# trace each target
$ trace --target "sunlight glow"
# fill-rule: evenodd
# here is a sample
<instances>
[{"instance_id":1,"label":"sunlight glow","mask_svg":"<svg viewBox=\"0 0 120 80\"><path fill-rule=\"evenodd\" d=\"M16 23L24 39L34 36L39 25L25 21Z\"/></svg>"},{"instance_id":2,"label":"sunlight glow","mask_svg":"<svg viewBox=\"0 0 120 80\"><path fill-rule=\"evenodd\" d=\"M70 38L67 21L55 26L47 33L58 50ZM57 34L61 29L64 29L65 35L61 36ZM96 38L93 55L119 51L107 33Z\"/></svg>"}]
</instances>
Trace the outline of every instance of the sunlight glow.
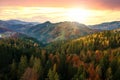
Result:
<instances>
[{"instance_id":1,"label":"sunlight glow","mask_svg":"<svg viewBox=\"0 0 120 80\"><path fill-rule=\"evenodd\" d=\"M70 8L54 7L0 7L0 20L19 19L17 20L19 20L38 22L42 22L49 21L53 22L74 21L85 24L89 25L92 24L96 24L104 22L120 20L120 11L108 10L91 10L78 7Z\"/></svg>"},{"instance_id":2,"label":"sunlight glow","mask_svg":"<svg viewBox=\"0 0 120 80\"><path fill-rule=\"evenodd\" d=\"M88 18L91 16L91 12L89 10L77 8L71 8L71 10L70 8L66 14L71 21L84 22L88 19L86 18Z\"/></svg>"}]
</instances>

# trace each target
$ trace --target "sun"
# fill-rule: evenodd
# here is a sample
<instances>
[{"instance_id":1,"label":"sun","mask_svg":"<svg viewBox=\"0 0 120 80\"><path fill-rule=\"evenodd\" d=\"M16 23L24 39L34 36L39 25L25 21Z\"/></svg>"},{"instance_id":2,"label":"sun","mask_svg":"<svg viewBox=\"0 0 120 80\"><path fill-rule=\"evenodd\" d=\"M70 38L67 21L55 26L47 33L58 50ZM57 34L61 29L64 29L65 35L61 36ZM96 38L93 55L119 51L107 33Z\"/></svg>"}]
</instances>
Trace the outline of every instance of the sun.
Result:
<instances>
[{"instance_id":1,"label":"sun","mask_svg":"<svg viewBox=\"0 0 120 80\"><path fill-rule=\"evenodd\" d=\"M89 18L90 14L91 14L89 10L78 8L70 8L72 9L68 9L68 10L66 14L66 15L70 21L72 21L83 22L83 23Z\"/></svg>"}]
</instances>

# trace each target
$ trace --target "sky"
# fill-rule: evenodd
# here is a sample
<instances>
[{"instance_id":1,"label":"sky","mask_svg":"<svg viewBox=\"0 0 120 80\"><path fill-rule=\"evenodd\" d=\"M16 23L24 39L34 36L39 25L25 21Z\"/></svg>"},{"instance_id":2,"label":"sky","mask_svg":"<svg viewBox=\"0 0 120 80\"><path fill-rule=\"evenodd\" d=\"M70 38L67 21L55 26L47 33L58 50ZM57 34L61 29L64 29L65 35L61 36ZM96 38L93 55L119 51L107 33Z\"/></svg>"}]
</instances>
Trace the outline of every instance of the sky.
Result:
<instances>
[{"instance_id":1,"label":"sky","mask_svg":"<svg viewBox=\"0 0 120 80\"><path fill-rule=\"evenodd\" d=\"M82 23L89 25L94 24L98 24L103 22L120 21L120 0L0 0L0 20L18 19L20 20L38 22L42 22L49 21L53 22L70 21L74 21Z\"/></svg>"}]
</instances>

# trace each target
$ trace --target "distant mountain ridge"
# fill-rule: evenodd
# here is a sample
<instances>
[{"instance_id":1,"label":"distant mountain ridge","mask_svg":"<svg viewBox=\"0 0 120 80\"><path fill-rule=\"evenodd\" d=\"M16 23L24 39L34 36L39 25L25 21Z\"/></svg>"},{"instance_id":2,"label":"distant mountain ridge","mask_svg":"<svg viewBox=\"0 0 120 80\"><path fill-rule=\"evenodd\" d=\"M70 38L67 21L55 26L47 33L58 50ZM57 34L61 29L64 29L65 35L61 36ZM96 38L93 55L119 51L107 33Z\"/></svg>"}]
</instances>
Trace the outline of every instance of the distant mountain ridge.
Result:
<instances>
[{"instance_id":1,"label":"distant mountain ridge","mask_svg":"<svg viewBox=\"0 0 120 80\"><path fill-rule=\"evenodd\" d=\"M8 30L10 29L0 27L0 33L3 33L8 31L11 32L11 30Z\"/></svg>"},{"instance_id":2,"label":"distant mountain ridge","mask_svg":"<svg viewBox=\"0 0 120 80\"><path fill-rule=\"evenodd\" d=\"M120 28L120 21L115 21L111 22L108 22L100 24L88 26L90 27L88 28L95 29L108 30L112 30L115 29Z\"/></svg>"},{"instance_id":3,"label":"distant mountain ridge","mask_svg":"<svg viewBox=\"0 0 120 80\"><path fill-rule=\"evenodd\" d=\"M32 25L40 24L40 22L29 22L18 20L12 19L14 20L7 20L6 22L10 24L34 24Z\"/></svg>"},{"instance_id":4,"label":"distant mountain ridge","mask_svg":"<svg viewBox=\"0 0 120 80\"><path fill-rule=\"evenodd\" d=\"M14 37L22 37L27 35L25 35L20 33L20 30L21 32L23 28L27 26L26 25L30 24L33 25L31 23L18 20L8 20L6 21L0 20L0 36L1 38Z\"/></svg>"},{"instance_id":5,"label":"distant mountain ridge","mask_svg":"<svg viewBox=\"0 0 120 80\"><path fill-rule=\"evenodd\" d=\"M15 32L24 34L31 37L35 38L40 41L44 43L49 43L55 41L62 40L66 40L78 38L78 37L83 36L97 32L104 30L111 30L115 29L120 28L120 21L116 21L112 22L104 23L96 25L92 25L88 26L83 24L81 24L77 22L70 22L68 21L56 23L52 23L49 21L43 22L45 23L30 22L26 22L18 20L10 20L4 21L0 20L0 28L1 32L4 32L4 29L7 29L11 31L11 32Z\"/></svg>"}]
</instances>

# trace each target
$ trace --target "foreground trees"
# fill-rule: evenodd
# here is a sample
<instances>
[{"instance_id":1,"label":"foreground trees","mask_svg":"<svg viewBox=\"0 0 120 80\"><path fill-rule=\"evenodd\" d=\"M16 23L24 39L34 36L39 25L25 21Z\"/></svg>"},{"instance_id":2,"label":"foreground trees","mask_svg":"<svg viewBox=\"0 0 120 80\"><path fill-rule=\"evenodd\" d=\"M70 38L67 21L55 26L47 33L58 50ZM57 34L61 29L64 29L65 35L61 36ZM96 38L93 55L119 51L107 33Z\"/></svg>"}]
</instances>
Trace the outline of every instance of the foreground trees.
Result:
<instances>
[{"instance_id":1,"label":"foreground trees","mask_svg":"<svg viewBox=\"0 0 120 80\"><path fill-rule=\"evenodd\" d=\"M58 42L52 43L46 47L42 48L39 46L34 46L34 44L38 44L28 39L16 39L18 38L2 39L0 41L0 80L119 80L120 78L120 34L119 32L109 31L104 31L106 32L101 32L77 39L65 42L65 41ZM58 48L57 44L59 44Z\"/></svg>"}]
</instances>

